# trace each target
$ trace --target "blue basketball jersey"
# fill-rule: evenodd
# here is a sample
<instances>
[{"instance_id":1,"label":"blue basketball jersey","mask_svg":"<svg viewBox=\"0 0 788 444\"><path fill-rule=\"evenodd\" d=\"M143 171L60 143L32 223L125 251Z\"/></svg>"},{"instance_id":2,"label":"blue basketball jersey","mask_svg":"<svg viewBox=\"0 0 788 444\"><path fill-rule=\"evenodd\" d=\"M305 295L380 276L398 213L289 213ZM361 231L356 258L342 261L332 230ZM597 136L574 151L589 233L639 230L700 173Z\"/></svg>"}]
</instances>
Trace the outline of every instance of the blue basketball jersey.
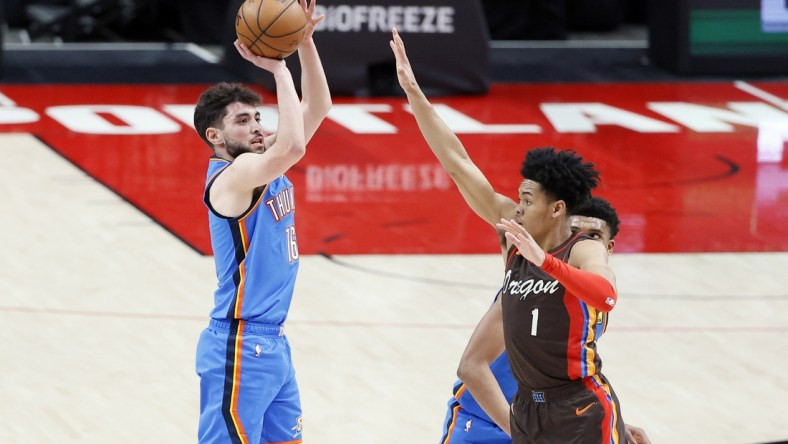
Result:
<instances>
[{"instance_id":1,"label":"blue basketball jersey","mask_svg":"<svg viewBox=\"0 0 788 444\"><path fill-rule=\"evenodd\" d=\"M513 398L516 393L518 385L515 380L509 365L507 353L505 351L490 364L490 369L499 385L508 403L511 404ZM453 387L454 398L448 402L450 405L456 402L463 409L481 419L493 423L492 419L487 415L461 380L457 380ZM500 295L500 290L494 298L493 303L495 303Z\"/></svg>"},{"instance_id":2,"label":"blue basketball jersey","mask_svg":"<svg viewBox=\"0 0 788 444\"><path fill-rule=\"evenodd\" d=\"M218 283L214 294L215 306L210 315L215 319L242 319L248 321L279 325L284 323L291 303L299 262L294 221L295 217L295 203L292 183L283 175L255 191L250 208L238 217L230 218L219 215L211 206L208 197L210 188L216 178L231 163L214 156L209 164L205 188L204 201L209 209L209 223Z\"/></svg>"}]
</instances>

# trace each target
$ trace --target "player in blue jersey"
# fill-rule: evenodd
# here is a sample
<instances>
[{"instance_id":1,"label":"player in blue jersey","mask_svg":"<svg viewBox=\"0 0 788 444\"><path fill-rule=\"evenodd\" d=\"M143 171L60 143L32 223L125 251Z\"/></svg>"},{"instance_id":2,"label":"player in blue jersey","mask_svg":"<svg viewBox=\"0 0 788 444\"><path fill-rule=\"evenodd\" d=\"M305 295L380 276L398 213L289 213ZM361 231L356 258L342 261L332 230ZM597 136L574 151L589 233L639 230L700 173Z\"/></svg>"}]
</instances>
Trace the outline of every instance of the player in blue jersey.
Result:
<instances>
[{"instance_id":1,"label":"player in blue jersey","mask_svg":"<svg viewBox=\"0 0 788 444\"><path fill-rule=\"evenodd\" d=\"M457 380L453 388L453 394L448 403L448 407L440 444L510 444L512 440L508 434L508 416L503 411L506 421L503 425L507 431L498 426L485 412L461 380ZM594 197L576 207L574 214L570 218L572 233L584 232L605 245L609 253L613 252L615 237L618 232L619 220L615 210L605 199ZM490 363L479 356L465 356L461 364L461 372L469 372L476 368L489 373L500 388L501 393L510 405L517 390L517 383L509 366L505 350ZM643 429L631 425L625 425L628 442L634 444L651 444ZM501 341L500 348L505 348Z\"/></svg>"},{"instance_id":2,"label":"player in blue jersey","mask_svg":"<svg viewBox=\"0 0 788 444\"><path fill-rule=\"evenodd\" d=\"M203 92L195 109L194 124L196 131L215 153L209 162L203 199L208 209L210 231L218 281L209 325L201 334L197 348L196 370L200 378L200 417L198 435L199 443L300 443L302 434L301 404L288 342L282 331L290 305L299 264L299 255L295 227L295 202L292 184L284 174L304 156L306 146L331 107L330 93L312 34L323 16L314 17L315 0L309 5L300 0L308 18L307 31L298 52L302 71L302 99L300 103L291 74L284 61L256 56L237 40L234 45L243 58L273 75L276 83L279 123L275 134L265 135L260 124L260 95L240 84L219 83Z\"/></svg>"}]
</instances>

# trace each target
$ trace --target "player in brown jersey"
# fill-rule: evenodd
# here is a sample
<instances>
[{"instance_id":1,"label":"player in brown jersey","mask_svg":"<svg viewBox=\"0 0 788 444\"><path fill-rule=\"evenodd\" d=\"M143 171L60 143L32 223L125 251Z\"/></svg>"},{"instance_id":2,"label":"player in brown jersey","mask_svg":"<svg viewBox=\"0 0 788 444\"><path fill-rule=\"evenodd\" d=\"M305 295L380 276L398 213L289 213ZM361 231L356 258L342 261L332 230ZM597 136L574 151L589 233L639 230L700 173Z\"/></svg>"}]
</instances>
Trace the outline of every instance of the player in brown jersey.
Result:
<instances>
[{"instance_id":1,"label":"player in brown jersey","mask_svg":"<svg viewBox=\"0 0 788 444\"><path fill-rule=\"evenodd\" d=\"M390 44L397 60L397 74L425 140L448 173L473 211L504 234L502 251L507 259L503 293L481 321L465 352L488 357L490 362L503 351L499 340L490 340L486 336L502 335L518 388L511 409L490 372L458 374L483 408L497 424L506 423L502 418L508 413L513 443L616 443L625 441L624 424L615 394L601 372L601 361L596 351L596 338L604 327L604 314L612 309L616 303L615 277L607 262L608 253L602 244L581 233L573 234L568 221L573 207L589 197L598 180L598 172L574 152L545 148L528 151L521 171L523 180L518 189L519 203L495 191L485 176L471 160L461 142L440 118L416 82L400 37L395 29ZM503 332L498 323L502 318Z\"/></svg>"}]
</instances>

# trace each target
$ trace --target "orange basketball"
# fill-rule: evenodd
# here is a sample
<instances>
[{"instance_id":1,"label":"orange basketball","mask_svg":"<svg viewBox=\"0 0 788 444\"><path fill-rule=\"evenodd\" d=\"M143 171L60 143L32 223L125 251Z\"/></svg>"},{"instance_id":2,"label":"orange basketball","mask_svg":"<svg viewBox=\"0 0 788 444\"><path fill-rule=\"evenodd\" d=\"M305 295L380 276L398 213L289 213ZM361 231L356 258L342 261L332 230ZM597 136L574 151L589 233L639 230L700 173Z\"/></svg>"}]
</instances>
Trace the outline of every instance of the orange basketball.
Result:
<instances>
[{"instance_id":1,"label":"orange basketball","mask_svg":"<svg viewBox=\"0 0 788 444\"><path fill-rule=\"evenodd\" d=\"M298 0L245 0L238 11L235 24L236 33L239 40L245 44L254 53L261 56L272 58L282 59L290 55L297 50L303 39L306 29L307 18Z\"/></svg>"}]
</instances>

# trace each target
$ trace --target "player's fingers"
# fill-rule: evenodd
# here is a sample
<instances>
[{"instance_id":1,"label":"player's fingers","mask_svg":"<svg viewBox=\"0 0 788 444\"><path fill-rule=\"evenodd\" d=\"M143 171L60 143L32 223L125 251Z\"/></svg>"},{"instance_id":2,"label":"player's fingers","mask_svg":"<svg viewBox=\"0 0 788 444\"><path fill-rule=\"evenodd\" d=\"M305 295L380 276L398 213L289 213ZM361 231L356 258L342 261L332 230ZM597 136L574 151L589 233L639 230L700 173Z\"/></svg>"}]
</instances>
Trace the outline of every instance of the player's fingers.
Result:
<instances>
[{"instance_id":1,"label":"player's fingers","mask_svg":"<svg viewBox=\"0 0 788 444\"><path fill-rule=\"evenodd\" d=\"M637 429L634 434L635 434L636 438L638 444L651 444L650 440L642 429Z\"/></svg>"},{"instance_id":2,"label":"player's fingers","mask_svg":"<svg viewBox=\"0 0 788 444\"><path fill-rule=\"evenodd\" d=\"M245 45L237 39L234 43L234 44L236 48L239 53L243 58L248 59L247 49Z\"/></svg>"},{"instance_id":3,"label":"player's fingers","mask_svg":"<svg viewBox=\"0 0 788 444\"><path fill-rule=\"evenodd\" d=\"M320 23L325 19L325 15L323 14L321 14L321 15L314 19L313 22L314 26L316 26Z\"/></svg>"},{"instance_id":4,"label":"player's fingers","mask_svg":"<svg viewBox=\"0 0 788 444\"><path fill-rule=\"evenodd\" d=\"M404 49L404 43L401 38L396 27L392 27L392 31L393 38L396 44Z\"/></svg>"},{"instance_id":5,"label":"player's fingers","mask_svg":"<svg viewBox=\"0 0 788 444\"><path fill-rule=\"evenodd\" d=\"M507 232L514 232L508 220L502 218L500 222L496 224L496 227Z\"/></svg>"},{"instance_id":6,"label":"player's fingers","mask_svg":"<svg viewBox=\"0 0 788 444\"><path fill-rule=\"evenodd\" d=\"M236 46L242 54L247 55L251 53L251 52L247 46L242 42L240 40L236 40Z\"/></svg>"},{"instance_id":7,"label":"player's fingers","mask_svg":"<svg viewBox=\"0 0 788 444\"><path fill-rule=\"evenodd\" d=\"M404 44L400 37L396 32L396 27L393 32L393 38L394 48L396 53L398 57L398 60L403 61L407 60L407 57L405 53Z\"/></svg>"},{"instance_id":8,"label":"player's fingers","mask_svg":"<svg viewBox=\"0 0 788 444\"><path fill-rule=\"evenodd\" d=\"M390 40L390 46L394 54L397 65L398 72L401 67L401 56L396 43L394 40Z\"/></svg>"},{"instance_id":9,"label":"player's fingers","mask_svg":"<svg viewBox=\"0 0 788 444\"><path fill-rule=\"evenodd\" d=\"M501 223L506 230L513 233L521 233L522 231L522 227L511 219L505 219L501 218Z\"/></svg>"}]
</instances>

